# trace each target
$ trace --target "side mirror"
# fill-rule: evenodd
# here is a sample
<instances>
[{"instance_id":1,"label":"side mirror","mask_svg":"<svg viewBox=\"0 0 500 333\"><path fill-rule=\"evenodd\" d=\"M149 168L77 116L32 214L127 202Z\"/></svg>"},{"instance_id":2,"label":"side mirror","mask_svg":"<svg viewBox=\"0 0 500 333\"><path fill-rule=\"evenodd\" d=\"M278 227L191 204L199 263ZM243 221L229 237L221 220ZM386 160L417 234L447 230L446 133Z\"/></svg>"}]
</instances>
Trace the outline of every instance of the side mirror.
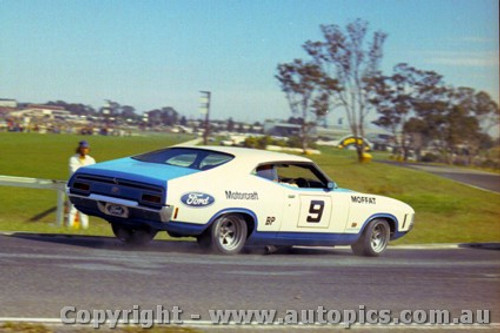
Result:
<instances>
[{"instance_id":1,"label":"side mirror","mask_svg":"<svg viewBox=\"0 0 500 333\"><path fill-rule=\"evenodd\" d=\"M327 185L328 189L331 190L337 189L338 187L336 183L332 181L329 181Z\"/></svg>"}]
</instances>

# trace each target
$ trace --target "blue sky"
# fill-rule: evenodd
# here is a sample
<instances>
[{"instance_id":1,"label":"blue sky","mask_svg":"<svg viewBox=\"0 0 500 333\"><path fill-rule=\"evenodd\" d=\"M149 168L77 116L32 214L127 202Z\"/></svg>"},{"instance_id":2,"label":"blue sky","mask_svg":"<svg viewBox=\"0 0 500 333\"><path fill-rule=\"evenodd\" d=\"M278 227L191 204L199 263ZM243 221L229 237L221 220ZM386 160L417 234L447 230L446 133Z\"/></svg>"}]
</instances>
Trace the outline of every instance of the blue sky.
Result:
<instances>
[{"instance_id":1,"label":"blue sky","mask_svg":"<svg viewBox=\"0 0 500 333\"><path fill-rule=\"evenodd\" d=\"M289 0L224 1L220 0L139 1L113 0L0 0L0 98L14 98L21 102L45 102L57 99L100 107L108 99L136 107L138 112L171 105L185 116L199 118L199 90L212 90L212 117L220 119L232 118L247 121L261 121L267 118L284 118L290 116L289 108L275 78L277 64L307 57L301 47L306 40L321 40L319 24L337 24L343 26L357 18L368 20L371 32L381 30L387 33L382 68L388 74L396 63L405 62L420 69L433 70L443 75L447 83L456 86L467 86L488 92L498 103L499 97L499 0Z\"/></svg>"}]
</instances>

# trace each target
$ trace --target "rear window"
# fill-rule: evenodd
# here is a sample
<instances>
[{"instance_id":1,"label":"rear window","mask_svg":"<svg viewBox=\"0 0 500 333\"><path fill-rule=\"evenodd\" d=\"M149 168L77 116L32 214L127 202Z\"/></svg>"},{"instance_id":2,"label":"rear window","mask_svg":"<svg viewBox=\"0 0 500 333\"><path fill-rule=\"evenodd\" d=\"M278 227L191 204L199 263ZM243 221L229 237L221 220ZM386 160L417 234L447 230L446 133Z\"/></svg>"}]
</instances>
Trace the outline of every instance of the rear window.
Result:
<instances>
[{"instance_id":1,"label":"rear window","mask_svg":"<svg viewBox=\"0 0 500 333\"><path fill-rule=\"evenodd\" d=\"M228 162L235 157L232 155L208 150L184 148L171 148L147 153L132 157L134 159L144 162L169 165L199 170L208 170Z\"/></svg>"}]
</instances>

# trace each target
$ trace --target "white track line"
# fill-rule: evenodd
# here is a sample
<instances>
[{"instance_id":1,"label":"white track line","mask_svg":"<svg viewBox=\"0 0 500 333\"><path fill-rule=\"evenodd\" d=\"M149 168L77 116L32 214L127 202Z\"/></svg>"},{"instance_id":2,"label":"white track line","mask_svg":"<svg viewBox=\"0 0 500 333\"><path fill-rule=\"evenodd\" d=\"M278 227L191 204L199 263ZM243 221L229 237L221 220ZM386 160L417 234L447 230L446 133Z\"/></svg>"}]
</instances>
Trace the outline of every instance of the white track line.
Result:
<instances>
[{"instance_id":1,"label":"white track line","mask_svg":"<svg viewBox=\"0 0 500 333\"><path fill-rule=\"evenodd\" d=\"M418 244L389 245L388 248L392 250L429 250L452 249L486 248L491 249L491 248L500 249L500 243L489 242L491 243L440 243ZM49 237L61 237L70 238L74 237L93 238L106 238L115 239L111 236L85 235L69 234L47 233L35 233L27 231L0 231L0 236L6 236L10 237L18 235L27 235ZM326 250L341 249L349 250L351 246L295 246L293 247L298 248Z\"/></svg>"},{"instance_id":2,"label":"white track line","mask_svg":"<svg viewBox=\"0 0 500 333\"><path fill-rule=\"evenodd\" d=\"M225 329L226 328L251 329L259 328L264 329L309 329L346 328L342 323L338 324L314 324L300 325L270 324L247 324L243 325L239 324L227 324L221 325L215 324L211 321L203 320L185 320L180 324L169 324L155 323L156 325L164 327L168 326L187 327L197 327ZM498 331L500 328L500 323L493 323L489 324L443 324L441 325L433 324L350 324L349 329L374 329L379 330L395 329L440 330L444 329L455 330L462 330L481 329ZM0 323L12 322L13 323L22 323L43 324L70 327L73 326L76 328L81 327L92 327L93 323L87 324L77 324L71 325L62 323L60 318L40 318L36 317L32 318L26 317L0 317ZM141 324L124 324L119 322L118 326L136 326ZM100 325L101 328L108 328L110 323L106 322Z\"/></svg>"}]
</instances>

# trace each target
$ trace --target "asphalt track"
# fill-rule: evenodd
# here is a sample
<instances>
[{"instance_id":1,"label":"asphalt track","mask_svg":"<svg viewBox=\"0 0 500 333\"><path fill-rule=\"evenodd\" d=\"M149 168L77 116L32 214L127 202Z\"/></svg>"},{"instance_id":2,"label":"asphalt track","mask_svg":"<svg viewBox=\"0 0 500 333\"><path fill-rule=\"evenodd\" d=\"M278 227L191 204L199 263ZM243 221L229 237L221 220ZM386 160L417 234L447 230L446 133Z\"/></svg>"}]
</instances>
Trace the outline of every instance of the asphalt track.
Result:
<instances>
[{"instance_id":1,"label":"asphalt track","mask_svg":"<svg viewBox=\"0 0 500 333\"><path fill-rule=\"evenodd\" d=\"M500 320L500 252L496 245L489 249L454 246L390 247L382 258L355 257L348 248L295 248L288 252L266 255L258 248L236 256L221 256L203 253L194 242L156 241L143 248L131 248L112 238L14 233L10 235L0 235L0 322L9 318L43 318L57 322L63 307L74 306L78 309L132 309L134 305L140 305L141 309L155 309L157 305L163 305L166 310L176 306L183 310L182 319L189 323L202 323L208 321L208 309L275 309L279 311L315 309L321 307L340 310L365 308L378 310L387 309L395 313L403 310L442 309L457 313L464 309L490 309L493 325L485 329L498 329ZM301 328L283 328L285 332Z\"/></svg>"},{"instance_id":2,"label":"asphalt track","mask_svg":"<svg viewBox=\"0 0 500 333\"><path fill-rule=\"evenodd\" d=\"M427 172L446 178L477 188L484 190L500 193L500 174L471 169L423 164L403 163L391 161L379 161L388 164L406 167Z\"/></svg>"}]
</instances>

